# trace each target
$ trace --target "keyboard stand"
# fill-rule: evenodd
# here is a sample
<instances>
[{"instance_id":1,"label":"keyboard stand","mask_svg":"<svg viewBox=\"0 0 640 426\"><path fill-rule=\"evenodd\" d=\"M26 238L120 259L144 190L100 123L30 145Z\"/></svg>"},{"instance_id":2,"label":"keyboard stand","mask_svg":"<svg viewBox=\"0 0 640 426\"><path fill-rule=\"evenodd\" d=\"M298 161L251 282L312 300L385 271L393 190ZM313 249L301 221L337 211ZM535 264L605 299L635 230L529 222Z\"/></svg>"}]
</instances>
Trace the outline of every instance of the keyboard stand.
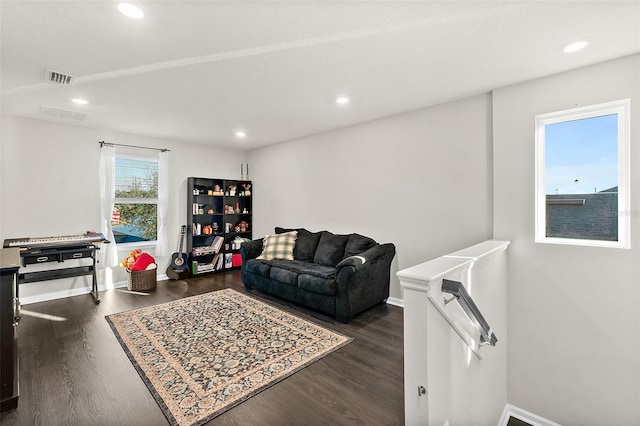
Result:
<instances>
[{"instance_id":1,"label":"keyboard stand","mask_svg":"<svg viewBox=\"0 0 640 426\"><path fill-rule=\"evenodd\" d=\"M85 258L92 258L92 264L83 266L28 272L18 274L18 284L22 284L50 280L88 275L92 275L92 287L91 294L96 304L101 302L98 291L96 271L96 251L100 249L96 245L90 244L76 246L66 246L62 248L32 249L27 251L21 251L20 255L22 266L33 264L52 262L63 262L69 260L77 260ZM18 291L16 287L16 299L18 296Z\"/></svg>"}]
</instances>

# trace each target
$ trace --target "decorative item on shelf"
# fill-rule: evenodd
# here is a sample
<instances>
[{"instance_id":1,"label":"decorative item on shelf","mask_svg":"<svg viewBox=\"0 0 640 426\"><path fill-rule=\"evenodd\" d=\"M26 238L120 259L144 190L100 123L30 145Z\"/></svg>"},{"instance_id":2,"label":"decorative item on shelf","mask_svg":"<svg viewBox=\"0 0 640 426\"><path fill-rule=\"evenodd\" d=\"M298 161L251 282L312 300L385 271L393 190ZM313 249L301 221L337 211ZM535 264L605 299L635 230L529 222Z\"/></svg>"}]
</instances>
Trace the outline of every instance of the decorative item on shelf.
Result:
<instances>
[{"instance_id":1,"label":"decorative item on shelf","mask_svg":"<svg viewBox=\"0 0 640 426\"><path fill-rule=\"evenodd\" d=\"M241 172L240 179L241 181L248 180L249 180L249 165L247 162L246 167L246 174L243 166L245 165L242 162L241 164Z\"/></svg>"},{"instance_id":2,"label":"decorative item on shelf","mask_svg":"<svg viewBox=\"0 0 640 426\"><path fill-rule=\"evenodd\" d=\"M215 212L213 208L209 208L207 211L207 214L214 214Z\"/></svg>"},{"instance_id":3,"label":"decorative item on shelf","mask_svg":"<svg viewBox=\"0 0 640 426\"><path fill-rule=\"evenodd\" d=\"M198 208L198 214L202 214L204 213L204 209L202 205L199 205Z\"/></svg>"},{"instance_id":4,"label":"decorative item on shelf","mask_svg":"<svg viewBox=\"0 0 640 426\"><path fill-rule=\"evenodd\" d=\"M243 189L243 196L250 196L251 194L250 187L251 189L251 184L245 183L241 185Z\"/></svg>"},{"instance_id":5,"label":"decorative item on shelf","mask_svg":"<svg viewBox=\"0 0 640 426\"><path fill-rule=\"evenodd\" d=\"M214 187L213 191L216 193L220 193L222 192L221 189L220 185L214 185Z\"/></svg>"},{"instance_id":6,"label":"decorative item on shelf","mask_svg":"<svg viewBox=\"0 0 640 426\"><path fill-rule=\"evenodd\" d=\"M239 222L236 228L237 228L237 231L235 232L247 232L249 227L249 225L246 221L243 221Z\"/></svg>"},{"instance_id":7,"label":"decorative item on shelf","mask_svg":"<svg viewBox=\"0 0 640 426\"><path fill-rule=\"evenodd\" d=\"M202 233L205 235L210 235L214 232L213 231L212 225L206 225L202 227Z\"/></svg>"},{"instance_id":8,"label":"decorative item on shelf","mask_svg":"<svg viewBox=\"0 0 640 426\"><path fill-rule=\"evenodd\" d=\"M232 224L230 223L225 223L225 232L227 233L231 232L232 226Z\"/></svg>"},{"instance_id":9,"label":"decorative item on shelf","mask_svg":"<svg viewBox=\"0 0 640 426\"><path fill-rule=\"evenodd\" d=\"M214 222L212 226L213 232L216 233L218 232L219 228L218 223L216 222Z\"/></svg>"},{"instance_id":10,"label":"decorative item on shelf","mask_svg":"<svg viewBox=\"0 0 640 426\"><path fill-rule=\"evenodd\" d=\"M241 236L236 236L234 240L232 240L231 245L231 249L234 250L238 250L240 249L243 242L251 241L249 240L251 239L240 237Z\"/></svg>"},{"instance_id":11,"label":"decorative item on shelf","mask_svg":"<svg viewBox=\"0 0 640 426\"><path fill-rule=\"evenodd\" d=\"M239 202L236 202L235 209L235 213L240 213L240 211Z\"/></svg>"},{"instance_id":12,"label":"decorative item on shelf","mask_svg":"<svg viewBox=\"0 0 640 426\"><path fill-rule=\"evenodd\" d=\"M229 195L230 196L234 196L236 195L236 191L237 187L236 185L230 185L228 189Z\"/></svg>"},{"instance_id":13,"label":"decorative item on shelf","mask_svg":"<svg viewBox=\"0 0 640 426\"><path fill-rule=\"evenodd\" d=\"M247 209L248 208L244 208L242 211L243 214L247 214L249 213Z\"/></svg>"},{"instance_id":14,"label":"decorative item on shelf","mask_svg":"<svg viewBox=\"0 0 640 426\"><path fill-rule=\"evenodd\" d=\"M211 196L213 195L213 190L208 190L207 193L210 197Z\"/></svg>"}]
</instances>

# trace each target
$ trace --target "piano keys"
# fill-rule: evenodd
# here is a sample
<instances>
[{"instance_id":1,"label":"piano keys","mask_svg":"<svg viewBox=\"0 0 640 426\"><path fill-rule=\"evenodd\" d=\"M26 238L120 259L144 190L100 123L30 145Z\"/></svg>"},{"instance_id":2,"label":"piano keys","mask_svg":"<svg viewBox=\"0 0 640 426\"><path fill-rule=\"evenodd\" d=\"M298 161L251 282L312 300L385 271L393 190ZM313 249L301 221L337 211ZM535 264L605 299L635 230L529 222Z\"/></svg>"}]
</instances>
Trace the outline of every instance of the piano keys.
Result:
<instances>
[{"instance_id":1,"label":"piano keys","mask_svg":"<svg viewBox=\"0 0 640 426\"><path fill-rule=\"evenodd\" d=\"M29 237L9 239L4 240L3 248L17 247L23 250L38 247L58 247L68 245L81 245L89 243L90 244L104 242L110 242L100 233L89 233L85 234L62 236L38 237Z\"/></svg>"}]
</instances>

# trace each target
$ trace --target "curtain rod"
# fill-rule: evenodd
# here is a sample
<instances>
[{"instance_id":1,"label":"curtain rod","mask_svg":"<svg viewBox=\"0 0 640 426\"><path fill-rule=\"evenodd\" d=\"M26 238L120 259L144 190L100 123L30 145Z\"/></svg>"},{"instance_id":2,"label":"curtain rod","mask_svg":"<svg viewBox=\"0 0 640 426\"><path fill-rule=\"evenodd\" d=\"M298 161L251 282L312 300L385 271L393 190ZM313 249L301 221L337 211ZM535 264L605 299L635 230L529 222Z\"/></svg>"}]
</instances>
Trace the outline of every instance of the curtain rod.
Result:
<instances>
[{"instance_id":1,"label":"curtain rod","mask_svg":"<svg viewBox=\"0 0 640 426\"><path fill-rule=\"evenodd\" d=\"M170 150L168 149L160 148L156 148L140 146L123 144L109 143L102 141L99 142L101 148L105 146L118 146L135 148L153 150L163 152L170 152Z\"/></svg>"}]
</instances>

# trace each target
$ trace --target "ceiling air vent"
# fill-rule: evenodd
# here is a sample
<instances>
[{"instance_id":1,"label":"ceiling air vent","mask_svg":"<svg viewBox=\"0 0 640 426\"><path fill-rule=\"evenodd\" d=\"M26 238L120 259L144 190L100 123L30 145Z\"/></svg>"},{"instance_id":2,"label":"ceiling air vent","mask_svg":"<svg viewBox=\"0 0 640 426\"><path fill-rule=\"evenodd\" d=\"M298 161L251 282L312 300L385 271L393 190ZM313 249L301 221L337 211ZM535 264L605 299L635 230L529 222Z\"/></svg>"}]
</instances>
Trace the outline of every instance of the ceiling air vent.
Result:
<instances>
[{"instance_id":1,"label":"ceiling air vent","mask_svg":"<svg viewBox=\"0 0 640 426\"><path fill-rule=\"evenodd\" d=\"M49 69L46 69L45 76L45 80L53 84L58 84L67 86L71 86L75 81L75 76L68 74L63 73Z\"/></svg>"},{"instance_id":2,"label":"ceiling air vent","mask_svg":"<svg viewBox=\"0 0 640 426\"><path fill-rule=\"evenodd\" d=\"M61 108L42 104L41 107L41 114L51 117L60 118L79 121L85 121L89 114L83 112L66 109Z\"/></svg>"}]
</instances>

